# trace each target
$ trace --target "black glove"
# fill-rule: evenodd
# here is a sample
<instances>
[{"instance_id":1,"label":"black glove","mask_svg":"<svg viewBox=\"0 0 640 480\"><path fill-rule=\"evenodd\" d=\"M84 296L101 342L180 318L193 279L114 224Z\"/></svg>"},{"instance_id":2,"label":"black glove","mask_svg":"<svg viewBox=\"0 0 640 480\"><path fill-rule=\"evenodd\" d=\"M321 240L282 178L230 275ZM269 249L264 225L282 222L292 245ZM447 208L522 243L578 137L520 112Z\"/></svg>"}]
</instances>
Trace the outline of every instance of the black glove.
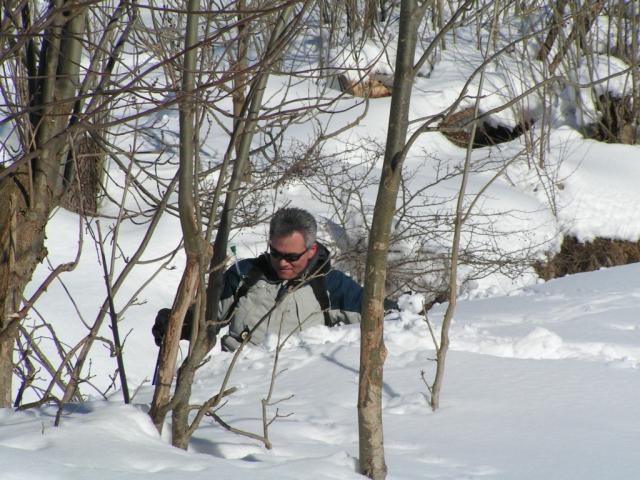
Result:
<instances>
[{"instance_id":1,"label":"black glove","mask_svg":"<svg viewBox=\"0 0 640 480\"><path fill-rule=\"evenodd\" d=\"M383 302L383 306L385 313L391 312L394 311L400 311L398 304L395 300L389 298L385 298Z\"/></svg>"},{"instance_id":2,"label":"black glove","mask_svg":"<svg viewBox=\"0 0 640 480\"><path fill-rule=\"evenodd\" d=\"M156 345L160 346L167 330L171 309L167 308L164 308L158 311L152 330L153 337ZM193 312L191 308L189 308L186 313L180 336L181 340L190 340L191 330L191 326L193 319Z\"/></svg>"}]
</instances>

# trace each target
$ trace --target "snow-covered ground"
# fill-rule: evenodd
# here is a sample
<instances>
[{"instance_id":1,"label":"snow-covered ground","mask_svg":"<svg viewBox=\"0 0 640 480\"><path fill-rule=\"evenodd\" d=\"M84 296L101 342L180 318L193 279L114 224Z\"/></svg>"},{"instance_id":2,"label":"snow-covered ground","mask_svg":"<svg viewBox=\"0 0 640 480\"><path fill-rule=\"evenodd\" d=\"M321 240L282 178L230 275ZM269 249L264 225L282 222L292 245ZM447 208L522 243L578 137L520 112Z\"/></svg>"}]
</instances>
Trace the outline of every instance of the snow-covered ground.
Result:
<instances>
[{"instance_id":1,"label":"snow-covered ground","mask_svg":"<svg viewBox=\"0 0 640 480\"><path fill-rule=\"evenodd\" d=\"M460 300L452 330L452 342L440 409L434 414L428 406L420 371L433 372L433 347L423 317L407 312L386 321L386 342L389 352L384 374L383 407L386 457L390 479L602 479L633 480L640 477L637 447L640 437L640 380L640 265L636 264L567 277L513 292L510 296ZM343 479L356 478L357 440L358 326L333 328L317 327L291 339L282 352L274 399L286 399L276 406L282 416L270 426L271 451L264 448L259 442L230 433L208 420L194 434L188 453L171 447L166 436L161 439L146 413L153 389L147 384L138 389L131 406L123 405L119 391L106 400L68 405L60 427L52 427L55 408L15 413L9 410L0 411L0 479L141 479L145 478L238 479ZM247 350L230 384L239 388L219 414L233 426L261 434L260 401L267 393L274 351L267 345ZM194 386L194 402L214 394L231 354L219 353L202 369ZM151 372L154 356L134 353L128 359ZM429 319L438 324L444 309L437 305Z\"/></svg>"}]
</instances>

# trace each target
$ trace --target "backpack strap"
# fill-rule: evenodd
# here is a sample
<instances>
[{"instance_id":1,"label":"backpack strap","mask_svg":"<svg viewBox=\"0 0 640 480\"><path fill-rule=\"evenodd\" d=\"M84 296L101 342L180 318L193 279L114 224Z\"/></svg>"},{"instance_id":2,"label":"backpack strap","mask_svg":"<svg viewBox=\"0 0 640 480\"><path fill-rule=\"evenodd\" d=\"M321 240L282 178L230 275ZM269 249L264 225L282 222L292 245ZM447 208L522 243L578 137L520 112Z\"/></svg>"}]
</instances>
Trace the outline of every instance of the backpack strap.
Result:
<instances>
[{"instance_id":1,"label":"backpack strap","mask_svg":"<svg viewBox=\"0 0 640 480\"><path fill-rule=\"evenodd\" d=\"M329 296L327 291L325 279L325 275L312 277L309 283L318 302L320 306L324 316L325 325L328 327L334 326L329 313L330 307L330 303Z\"/></svg>"},{"instance_id":2,"label":"backpack strap","mask_svg":"<svg viewBox=\"0 0 640 480\"><path fill-rule=\"evenodd\" d=\"M263 276L263 272L257 264L253 264L247 274L242 277L241 283L234 293L234 301L228 309L223 321L228 324L241 298L247 294L250 288L256 284L259 279Z\"/></svg>"}]
</instances>

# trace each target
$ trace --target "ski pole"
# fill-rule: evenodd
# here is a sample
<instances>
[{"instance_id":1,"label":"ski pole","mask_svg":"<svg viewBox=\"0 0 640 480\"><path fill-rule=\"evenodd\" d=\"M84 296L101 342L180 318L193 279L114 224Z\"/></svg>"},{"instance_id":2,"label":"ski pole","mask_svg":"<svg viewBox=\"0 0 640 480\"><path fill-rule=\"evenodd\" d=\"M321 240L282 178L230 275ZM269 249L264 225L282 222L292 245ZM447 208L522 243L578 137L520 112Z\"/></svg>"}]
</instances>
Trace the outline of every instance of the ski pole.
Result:
<instances>
[{"instance_id":1,"label":"ski pole","mask_svg":"<svg viewBox=\"0 0 640 480\"><path fill-rule=\"evenodd\" d=\"M155 366L153 375L152 384L152 385L156 385L157 379L159 372L161 356L160 357L161 349L160 347L159 349Z\"/></svg>"}]
</instances>

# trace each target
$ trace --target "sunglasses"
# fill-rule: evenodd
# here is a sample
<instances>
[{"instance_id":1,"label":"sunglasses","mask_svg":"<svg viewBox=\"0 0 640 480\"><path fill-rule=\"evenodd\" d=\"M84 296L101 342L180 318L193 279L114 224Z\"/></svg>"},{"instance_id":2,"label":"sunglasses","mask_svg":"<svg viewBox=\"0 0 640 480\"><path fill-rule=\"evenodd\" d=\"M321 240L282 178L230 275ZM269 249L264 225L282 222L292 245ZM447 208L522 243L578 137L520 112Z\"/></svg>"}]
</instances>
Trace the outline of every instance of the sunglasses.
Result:
<instances>
[{"instance_id":1,"label":"sunglasses","mask_svg":"<svg viewBox=\"0 0 640 480\"><path fill-rule=\"evenodd\" d=\"M271 246L269 246L269 255L275 260L284 260L287 262L292 263L298 261L304 254L308 252L311 247L307 247L303 252L297 254L295 253L283 253Z\"/></svg>"}]
</instances>

